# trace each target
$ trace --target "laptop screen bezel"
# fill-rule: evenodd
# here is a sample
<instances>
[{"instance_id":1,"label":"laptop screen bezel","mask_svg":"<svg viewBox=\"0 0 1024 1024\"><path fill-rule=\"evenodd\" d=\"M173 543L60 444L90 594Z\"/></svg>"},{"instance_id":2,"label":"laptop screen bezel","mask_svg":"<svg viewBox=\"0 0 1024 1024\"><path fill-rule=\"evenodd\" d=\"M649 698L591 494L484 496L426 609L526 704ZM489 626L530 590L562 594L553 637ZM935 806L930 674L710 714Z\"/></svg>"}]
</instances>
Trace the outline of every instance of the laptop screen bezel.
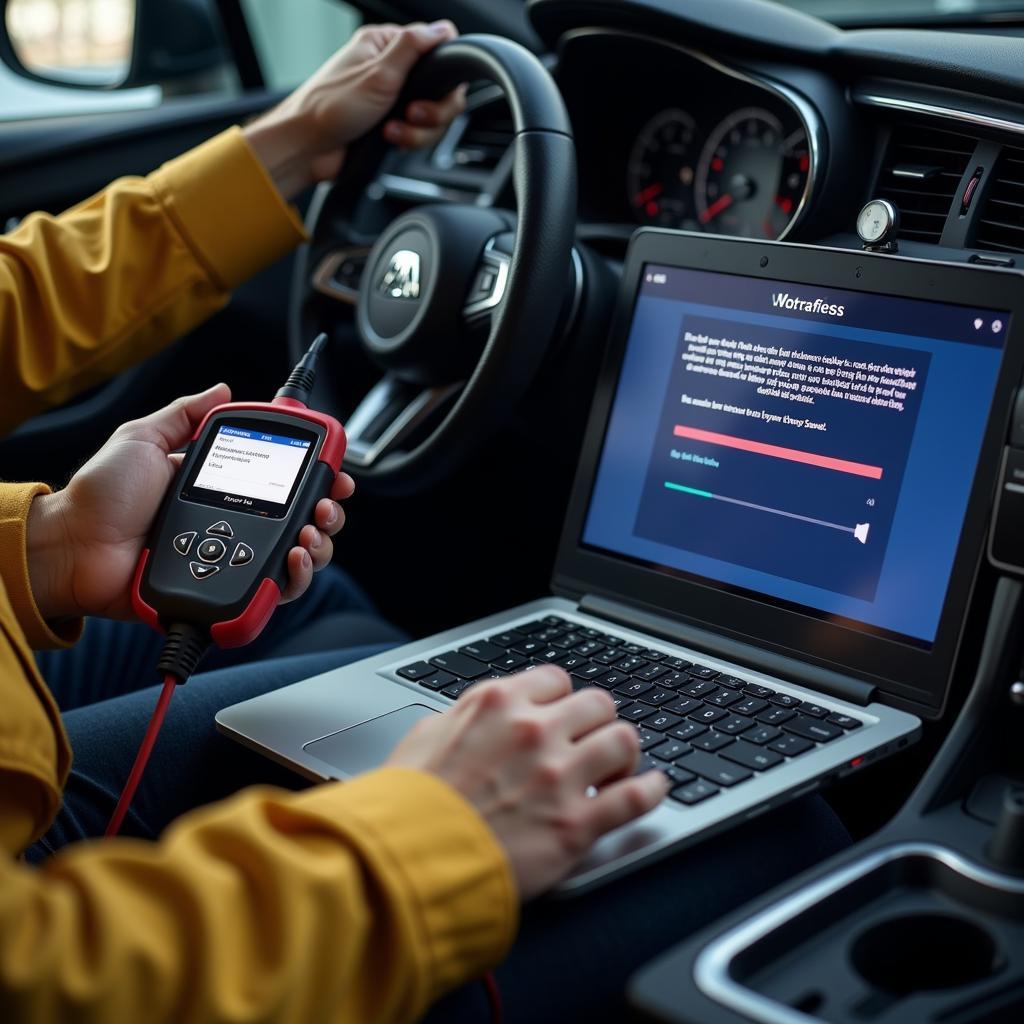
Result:
<instances>
[{"instance_id":1,"label":"laptop screen bezel","mask_svg":"<svg viewBox=\"0 0 1024 1024\"><path fill-rule=\"evenodd\" d=\"M1013 400L1021 380L1024 328L1024 275L1016 271L947 264L903 257L775 242L760 242L646 228L634 234L625 262L617 306L598 379L562 533L552 581L553 591L577 598L589 594L618 600L733 639L870 682L888 702L934 719L943 711L983 545ZM828 288L840 288L1007 312L1010 321L1003 357L935 642L929 649L772 604L772 599L745 596L583 545L583 531L638 295L642 271L646 263L708 271Z\"/></svg>"}]
</instances>

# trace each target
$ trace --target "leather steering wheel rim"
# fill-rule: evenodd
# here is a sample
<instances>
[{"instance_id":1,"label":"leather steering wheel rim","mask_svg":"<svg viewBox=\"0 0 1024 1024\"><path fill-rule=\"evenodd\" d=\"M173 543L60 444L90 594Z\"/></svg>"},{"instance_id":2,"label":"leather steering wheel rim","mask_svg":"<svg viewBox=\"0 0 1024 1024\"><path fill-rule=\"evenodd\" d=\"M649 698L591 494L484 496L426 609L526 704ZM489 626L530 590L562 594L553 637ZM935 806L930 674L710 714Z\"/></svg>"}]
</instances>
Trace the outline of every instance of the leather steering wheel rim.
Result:
<instances>
[{"instance_id":1,"label":"leather steering wheel rim","mask_svg":"<svg viewBox=\"0 0 1024 1024\"><path fill-rule=\"evenodd\" d=\"M396 109L401 110L413 96L441 96L461 82L486 79L498 85L509 103L513 124L513 178L518 214L503 300L493 313L489 333L478 362L442 421L427 437L409 451L394 451L360 469L349 467L353 475L383 492L408 493L442 479L505 421L527 392L550 345L565 295L575 230L576 198L576 159L571 127L558 87L537 57L520 45L495 35L468 35L442 45L421 59L411 74ZM334 189L364 188L378 167L386 147L378 130L351 150Z\"/></svg>"}]
</instances>

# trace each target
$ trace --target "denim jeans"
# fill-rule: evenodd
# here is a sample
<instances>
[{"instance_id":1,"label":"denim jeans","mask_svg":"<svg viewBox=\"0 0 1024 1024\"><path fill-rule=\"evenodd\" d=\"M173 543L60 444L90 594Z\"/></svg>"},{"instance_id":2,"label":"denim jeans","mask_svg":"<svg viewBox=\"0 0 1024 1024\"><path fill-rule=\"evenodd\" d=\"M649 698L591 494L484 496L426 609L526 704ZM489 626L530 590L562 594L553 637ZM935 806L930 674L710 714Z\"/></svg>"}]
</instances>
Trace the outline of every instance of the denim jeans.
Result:
<instances>
[{"instance_id":1,"label":"denim jeans","mask_svg":"<svg viewBox=\"0 0 1024 1024\"><path fill-rule=\"evenodd\" d=\"M524 909L519 935L510 954L496 972L508 1022L621 1022L626 1014L621 995L630 974L662 950L735 907L842 848L850 840L823 798L807 797L572 900L539 900ZM145 775L122 832L153 839L177 816L255 782L297 789L307 784L299 777L216 733L213 715L223 707L375 653L402 640L400 633L376 617L368 601L339 570L318 574L315 592L278 612L265 635L247 649L213 654L190 681L177 689ZM62 708L75 757L61 812L47 835L28 852L35 863L71 842L101 834L130 768L160 688L138 688L151 679L161 639L141 626L95 621L76 649L39 655L40 664ZM445 997L428 1013L429 1024L454 1024L489 1020L483 985L473 981ZM340 637L349 647L323 650Z\"/></svg>"}]
</instances>

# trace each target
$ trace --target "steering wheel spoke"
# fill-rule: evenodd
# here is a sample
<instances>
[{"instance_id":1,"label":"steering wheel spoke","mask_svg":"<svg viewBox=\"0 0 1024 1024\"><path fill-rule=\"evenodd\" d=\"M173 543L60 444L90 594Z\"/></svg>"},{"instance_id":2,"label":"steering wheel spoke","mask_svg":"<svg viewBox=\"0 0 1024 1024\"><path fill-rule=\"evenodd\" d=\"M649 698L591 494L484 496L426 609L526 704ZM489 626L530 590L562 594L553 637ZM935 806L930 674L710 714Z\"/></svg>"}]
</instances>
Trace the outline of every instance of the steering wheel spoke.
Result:
<instances>
[{"instance_id":1,"label":"steering wheel spoke","mask_svg":"<svg viewBox=\"0 0 1024 1024\"><path fill-rule=\"evenodd\" d=\"M359 296L359 285L371 247L367 246L354 246L335 250L324 255L311 276L311 286L317 292L330 298L352 305L357 303Z\"/></svg>"},{"instance_id":2,"label":"steering wheel spoke","mask_svg":"<svg viewBox=\"0 0 1024 1024\"><path fill-rule=\"evenodd\" d=\"M346 465L360 469L367 469L401 446L424 422L463 386L461 382L437 387L422 388L404 381L388 373L368 392L346 421L346 432L348 440L345 459Z\"/></svg>"}]
</instances>

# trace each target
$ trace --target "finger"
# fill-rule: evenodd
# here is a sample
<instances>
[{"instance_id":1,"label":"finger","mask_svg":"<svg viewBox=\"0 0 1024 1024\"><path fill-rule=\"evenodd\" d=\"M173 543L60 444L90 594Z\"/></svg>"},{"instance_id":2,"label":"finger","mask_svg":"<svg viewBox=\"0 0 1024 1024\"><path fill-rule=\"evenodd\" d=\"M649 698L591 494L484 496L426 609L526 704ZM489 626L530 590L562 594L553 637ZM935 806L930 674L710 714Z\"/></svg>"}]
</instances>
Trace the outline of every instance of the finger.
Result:
<instances>
[{"instance_id":1,"label":"finger","mask_svg":"<svg viewBox=\"0 0 1024 1024\"><path fill-rule=\"evenodd\" d=\"M179 470L184 460L184 453L171 453L168 457L169 462L171 463L175 472Z\"/></svg>"},{"instance_id":2,"label":"finger","mask_svg":"<svg viewBox=\"0 0 1024 1024\"><path fill-rule=\"evenodd\" d=\"M528 672L520 673L513 677L515 681L513 691L526 697L536 703L549 703L569 695L572 691L568 674L558 666L550 665L542 665Z\"/></svg>"},{"instance_id":3,"label":"finger","mask_svg":"<svg viewBox=\"0 0 1024 1024\"><path fill-rule=\"evenodd\" d=\"M428 24L414 23L406 26L394 36L382 53L380 59L390 66L403 80L420 57L442 42L452 39L458 34L454 24L449 20L445 19Z\"/></svg>"},{"instance_id":4,"label":"finger","mask_svg":"<svg viewBox=\"0 0 1024 1024\"><path fill-rule=\"evenodd\" d=\"M352 496L355 490L356 486L354 479L348 474L344 472L339 472L332 486L330 497L336 501L341 501L346 500Z\"/></svg>"},{"instance_id":5,"label":"finger","mask_svg":"<svg viewBox=\"0 0 1024 1024\"><path fill-rule=\"evenodd\" d=\"M227 384L219 383L201 393L182 397L154 413L125 425L121 429L129 435L158 443L168 453L184 445L190 440L196 429L208 413L217 406L230 401L231 391Z\"/></svg>"},{"instance_id":6,"label":"finger","mask_svg":"<svg viewBox=\"0 0 1024 1024\"><path fill-rule=\"evenodd\" d=\"M652 770L640 775L612 783L599 790L597 794L587 802L587 823L592 841L612 830L628 823L655 808L666 795L670 785L667 776L659 770Z\"/></svg>"},{"instance_id":7,"label":"finger","mask_svg":"<svg viewBox=\"0 0 1024 1024\"><path fill-rule=\"evenodd\" d=\"M413 101L406 107L405 120L409 125L425 128L443 128L465 110L466 85L461 85L438 101L422 99Z\"/></svg>"},{"instance_id":8,"label":"finger","mask_svg":"<svg viewBox=\"0 0 1024 1024\"><path fill-rule=\"evenodd\" d=\"M385 125L383 131L388 142L397 147L410 149L427 147L437 141L443 133L443 129L437 128L418 128L397 120L389 120Z\"/></svg>"},{"instance_id":9,"label":"finger","mask_svg":"<svg viewBox=\"0 0 1024 1024\"><path fill-rule=\"evenodd\" d=\"M313 571L318 571L330 562L333 555L333 544L330 539L313 525L307 525L300 530L299 541L300 546L308 552L312 561Z\"/></svg>"},{"instance_id":10,"label":"finger","mask_svg":"<svg viewBox=\"0 0 1024 1024\"><path fill-rule=\"evenodd\" d=\"M287 561L289 578L282 595L281 604L294 600L302 595L310 585L312 579L313 569L312 559L308 551L301 547L293 547L289 552Z\"/></svg>"},{"instance_id":11,"label":"finger","mask_svg":"<svg viewBox=\"0 0 1024 1024\"><path fill-rule=\"evenodd\" d=\"M639 755L639 739L635 728L627 722L613 722L596 729L582 739L575 747L576 760L574 770L578 782L584 787L602 785L612 780L632 775Z\"/></svg>"},{"instance_id":12,"label":"finger","mask_svg":"<svg viewBox=\"0 0 1024 1024\"><path fill-rule=\"evenodd\" d=\"M345 522L345 510L335 502L328 499L321 499L316 506L314 517L314 524L329 537L336 535L343 527Z\"/></svg>"},{"instance_id":13,"label":"finger","mask_svg":"<svg viewBox=\"0 0 1024 1024\"><path fill-rule=\"evenodd\" d=\"M551 708L551 714L556 716L558 726L563 735L572 740L578 739L615 719L616 709L610 697L604 690L594 687L588 687L559 702Z\"/></svg>"}]
</instances>

